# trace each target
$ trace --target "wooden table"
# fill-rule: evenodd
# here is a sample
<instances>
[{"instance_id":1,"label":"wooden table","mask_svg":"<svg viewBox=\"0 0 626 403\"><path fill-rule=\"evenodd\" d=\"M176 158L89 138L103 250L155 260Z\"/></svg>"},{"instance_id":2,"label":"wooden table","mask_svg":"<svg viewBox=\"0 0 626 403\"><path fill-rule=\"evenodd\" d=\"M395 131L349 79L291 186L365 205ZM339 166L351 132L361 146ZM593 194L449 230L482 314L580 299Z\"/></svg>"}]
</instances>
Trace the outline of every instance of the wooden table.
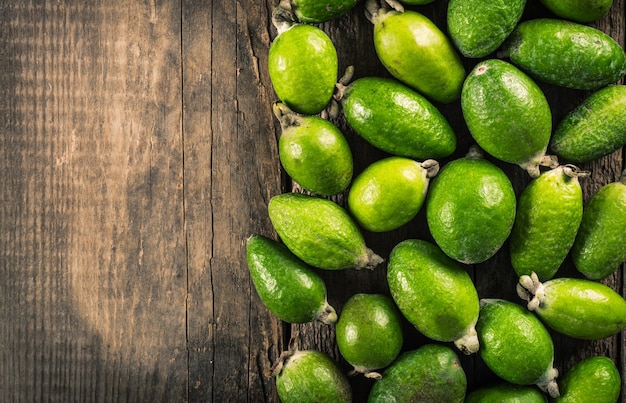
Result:
<instances>
[{"instance_id":1,"label":"wooden table","mask_svg":"<svg viewBox=\"0 0 626 403\"><path fill-rule=\"evenodd\" d=\"M0 1L0 401L124 401L133 402L222 401L245 402L278 401L273 380L264 375L296 331L302 336L301 348L319 348L340 361L332 327L319 324L289 325L279 321L263 307L250 280L245 259L245 238L256 233L276 238L265 210L269 198L293 189L276 156L279 128L270 107L275 98L266 67L269 46L276 33L270 21L274 0L209 1ZM322 25L339 49L341 70L354 64L357 77L372 75L387 76L373 51L371 27L360 5L340 20ZM338 309L355 292L387 293L384 266L372 272L356 271L321 273L328 284L330 303ZM555 335L557 369L563 371L582 358L602 353L625 369L624 333L604 340L583 343ZM503 251L484 264L469 267L481 297L517 298L507 253ZM602 185L617 179L625 164L622 150L582 167L594 173L582 183L586 200ZM422 216L390 234L365 234L370 246L385 257L401 239L428 236ZM353 146L356 172L385 155L356 136L341 117L336 120ZM586 93L543 85L557 123ZM625 45L625 0L615 0L611 14L594 24ZM478 357L461 357L471 389L495 379ZM441 108L460 136L455 158L464 154L471 143L457 103ZM446 1L440 0L418 9L440 24L445 20ZM519 192L530 179L517 167L496 162L509 176ZM354 377L355 401L363 401L372 381ZM428 342L407 325L405 350ZM625 295L621 269L604 282ZM534 1L529 0L526 19L546 12ZM576 275L568 260L558 276ZM344 194L332 199L344 204Z\"/></svg>"}]
</instances>

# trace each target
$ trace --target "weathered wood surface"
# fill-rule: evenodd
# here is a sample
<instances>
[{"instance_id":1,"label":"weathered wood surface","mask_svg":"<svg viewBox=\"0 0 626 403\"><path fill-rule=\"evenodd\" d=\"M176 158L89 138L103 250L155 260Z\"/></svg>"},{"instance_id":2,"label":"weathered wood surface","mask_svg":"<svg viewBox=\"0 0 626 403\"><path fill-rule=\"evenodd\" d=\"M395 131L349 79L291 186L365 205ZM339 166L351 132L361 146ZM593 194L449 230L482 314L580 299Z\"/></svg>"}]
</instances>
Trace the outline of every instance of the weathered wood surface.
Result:
<instances>
[{"instance_id":1,"label":"weathered wood surface","mask_svg":"<svg viewBox=\"0 0 626 403\"><path fill-rule=\"evenodd\" d=\"M319 348L339 360L332 327L316 324L287 326L276 319L261 305L246 271L244 241L253 232L275 237L265 208L270 196L293 189L278 163L276 144L279 129L269 106L275 99L266 68L268 46L277 33L269 21L274 0L210 1L0 1L0 401L278 401L272 380L264 375L295 331L301 333L302 347ZM354 64L357 76L387 75L375 56L371 41L372 29L360 5L339 20L322 25L339 49L341 69ZM622 371L626 368L624 333L598 342L578 342L554 334L557 352L555 364L562 372L583 357L600 354L613 358ZM330 302L338 309L355 292L387 292L383 268L372 272L322 273L328 284ZM516 298L506 251L486 263L469 268L482 297ZM601 186L616 179L625 164L622 150L583 167L594 174L582 182L586 199ZM389 235L365 234L369 245L385 257L396 243L409 237L429 237L422 217ZM586 95L580 92L544 86L556 122ZM611 14L594 24L625 45L625 0L615 0ZM355 172L384 155L355 136L340 117L335 122L344 130L355 152ZM462 357L471 389L495 378L477 357ZM471 144L457 103L442 108L461 138L456 158ZM418 9L441 25L445 18L445 0ZM527 175L515 167L499 164L509 175L519 192L528 181ZM372 381L354 378L355 402L363 400ZM625 295L621 269L604 282ZM407 326L406 350L426 341ZM529 1L527 18L545 12L535 1ZM558 275L575 275L569 261Z\"/></svg>"}]
</instances>

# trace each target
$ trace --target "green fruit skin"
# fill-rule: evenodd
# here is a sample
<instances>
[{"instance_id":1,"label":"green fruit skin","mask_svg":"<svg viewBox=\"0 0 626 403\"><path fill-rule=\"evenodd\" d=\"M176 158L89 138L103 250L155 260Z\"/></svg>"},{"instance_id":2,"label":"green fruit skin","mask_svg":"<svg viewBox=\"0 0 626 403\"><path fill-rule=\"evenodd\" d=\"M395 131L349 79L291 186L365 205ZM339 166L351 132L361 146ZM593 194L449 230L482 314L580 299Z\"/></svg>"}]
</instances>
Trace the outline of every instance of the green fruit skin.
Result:
<instances>
[{"instance_id":1,"label":"green fruit skin","mask_svg":"<svg viewBox=\"0 0 626 403\"><path fill-rule=\"evenodd\" d=\"M551 369L554 356L554 346L549 332L535 315L519 305L505 300L492 299L490 300L481 300L481 308L479 317L476 327L481 345L479 352L484 362L494 373L507 382L519 385L531 385L540 382L546 371Z\"/></svg>"},{"instance_id":2,"label":"green fruit skin","mask_svg":"<svg viewBox=\"0 0 626 403\"><path fill-rule=\"evenodd\" d=\"M285 246L277 242L259 235L252 235L246 242L247 262L253 283L260 298L266 307L281 320L291 323L305 323L313 321L321 317L327 309L326 286L321 277L289 251ZM336 318L336 314L332 308L332 315Z\"/></svg>"},{"instance_id":3,"label":"green fruit skin","mask_svg":"<svg viewBox=\"0 0 626 403\"><path fill-rule=\"evenodd\" d=\"M621 388L621 376L614 362L608 358L603 356L595 356L581 360L567 371L561 378L559 383L561 395L552 401L555 403L574 403L583 402L606 403L617 403Z\"/></svg>"},{"instance_id":4,"label":"green fruit skin","mask_svg":"<svg viewBox=\"0 0 626 403\"><path fill-rule=\"evenodd\" d=\"M268 68L271 81L277 96L291 109L300 113L313 115L322 111L328 104L333 94L338 77L338 58L336 50L330 38L319 28L306 24L295 24L277 36L270 46L268 57Z\"/></svg>"},{"instance_id":5,"label":"green fruit skin","mask_svg":"<svg viewBox=\"0 0 626 403\"><path fill-rule=\"evenodd\" d=\"M550 107L541 89L532 79L510 63L497 59L488 59L476 65L467 78L463 86L461 99L462 113L471 135L481 148L493 157L506 162L517 164L523 167L536 166L545 153L549 142L552 129L552 117Z\"/></svg>"},{"instance_id":6,"label":"green fruit skin","mask_svg":"<svg viewBox=\"0 0 626 403\"><path fill-rule=\"evenodd\" d=\"M402 313L422 334L436 341L455 341L473 330L479 314L479 301L476 289L468 273L455 261L446 256L437 246L422 240L408 239L397 244L390 254L387 275L388 284L392 297Z\"/></svg>"},{"instance_id":7,"label":"green fruit skin","mask_svg":"<svg viewBox=\"0 0 626 403\"><path fill-rule=\"evenodd\" d=\"M314 0L291 0L292 9L299 21L307 23L320 23L330 21L340 17L352 9L357 4L359 0L328 0L324 1Z\"/></svg>"},{"instance_id":8,"label":"green fruit skin","mask_svg":"<svg viewBox=\"0 0 626 403\"><path fill-rule=\"evenodd\" d=\"M572 177L564 173L564 167L560 166L543 173L532 181L523 191L518 201L516 219L509 240L511 263L518 276L536 273L541 281L548 280L554 276L565 259L573 244L582 219L583 211L583 196L581 187L577 177Z\"/></svg>"},{"instance_id":9,"label":"green fruit skin","mask_svg":"<svg viewBox=\"0 0 626 403\"><path fill-rule=\"evenodd\" d=\"M268 204L269 217L276 231L289 250L309 265L322 269L331 270L339 270L357 267L362 268L367 265L371 252L367 248L362 234L357 225L345 210L337 204L329 200L303 194L293 193L286 193L272 197Z\"/></svg>"},{"instance_id":10,"label":"green fruit skin","mask_svg":"<svg viewBox=\"0 0 626 403\"><path fill-rule=\"evenodd\" d=\"M343 307L340 317L336 325L336 339L339 350L344 359L353 366L358 373L367 373L387 366L396 359L400 352L403 344L403 339L401 315L391 299L384 295L359 293L352 296Z\"/></svg>"},{"instance_id":11,"label":"green fruit skin","mask_svg":"<svg viewBox=\"0 0 626 403\"><path fill-rule=\"evenodd\" d=\"M619 44L609 36L596 28L564 20L544 18L521 22L510 35L504 48L511 61L534 77L548 83L574 89L593 90L618 81L626 72L626 54Z\"/></svg>"},{"instance_id":12,"label":"green fruit skin","mask_svg":"<svg viewBox=\"0 0 626 403\"><path fill-rule=\"evenodd\" d=\"M451 0L448 5L447 14L448 33L462 55L472 58L479 58L487 56L499 48L513 30L521 18L526 4L526 0Z\"/></svg>"},{"instance_id":13,"label":"green fruit skin","mask_svg":"<svg viewBox=\"0 0 626 403\"><path fill-rule=\"evenodd\" d=\"M587 340L599 340L618 333L626 327L626 300L609 287L601 283L591 280L571 278L556 278L543 283L544 295L535 311L544 323L555 331L573 338Z\"/></svg>"},{"instance_id":14,"label":"green fruit skin","mask_svg":"<svg viewBox=\"0 0 626 403\"><path fill-rule=\"evenodd\" d=\"M571 111L557 126L550 144L550 150L561 159L579 163L588 162L609 154L617 150L626 144L626 85L612 85L598 90L585 99L582 103Z\"/></svg>"},{"instance_id":15,"label":"green fruit skin","mask_svg":"<svg viewBox=\"0 0 626 403\"><path fill-rule=\"evenodd\" d=\"M375 382L370 392L368 399L368 403L397 402L443 402L458 403L463 402L467 387L467 381L465 373L454 351L445 345L427 344L415 350L411 350L404 353L384 372L382 378Z\"/></svg>"},{"instance_id":16,"label":"green fruit skin","mask_svg":"<svg viewBox=\"0 0 626 403\"><path fill-rule=\"evenodd\" d=\"M372 145L391 154L419 159L447 157L455 151L457 142L456 134L442 113L424 97L396 80L387 78L367 77L353 81L347 88L342 98L343 112L349 125L362 137Z\"/></svg>"},{"instance_id":17,"label":"green fruit skin","mask_svg":"<svg viewBox=\"0 0 626 403\"><path fill-rule=\"evenodd\" d=\"M415 11L407 10L401 13L394 11L388 11L380 14L374 26L374 43L376 52L380 60L387 70L395 77L424 95L428 98L441 103L451 103L459 98L462 86L466 73L460 58L453 44L433 22L423 15Z\"/></svg>"},{"instance_id":18,"label":"green fruit skin","mask_svg":"<svg viewBox=\"0 0 626 403\"><path fill-rule=\"evenodd\" d=\"M566 19L581 23L588 23L596 21L608 13L612 5L613 1L611 0L539 0L542 4L557 16Z\"/></svg>"},{"instance_id":19,"label":"green fruit skin","mask_svg":"<svg viewBox=\"0 0 626 403\"><path fill-rule=\"evenodd\" d=\"M618 266L626 260L626 213L626 173L622 173L622 179L604 186L594 194L584 207L582 222L571 252L573 262L577 270L590 279L595 280L604 279L617 270Z\"/></svg>"},{"instance_id":20,"label":"green fruit skin","mask_svg":"<svg viewBox=\"0 0 626 403\"><path fill-rule=\"evenodd\" d=\"M353 159L350 147L342 132L331 122L316 116L304 116L297 119L296 123L283 129L279 142L279 157L282 165L288 175L306 190L321 195L332 195L342 192L347 189L351 181L353 173Z\"/></svg>"},{"instance_id":21,"label":"green fruit skin","mask_svg":"<svg viewBox=\"0 0 626 403\"><path fill-rule=\"evenodd\" d=\"M314 350L300 350L287 359L282 369L276 377L276 386L279 397L283 403L350 403L352 399L352 393L348 380L337 364L327 354Z\"/></svg>"},{"instance_id":22,"label":"green fruit skin","mask_svg":"<svg viewBox=\"0 0 626 403\"><path fill-rule=\"evenodd\" d=\"M502 246L511 233L516 213L516 196L512 185L505 173L491 162L478 158L465 157L450 162L444 166L435 178L431 181L426 202L426 215L428 227L436 243L451 258L467 264L481 263L493 256Z\"/></svg>"},{"instance_id":23,"label":"green fruit skin","mask_svg":"<svg viewBox=\"0 0 626 403\"><path fill-rule=\"evenodd\" d=\"M421 164L411 159L400 157L388 157L373 163L356 177L350 189L348 200L348 207L352 215L361 226L367 230L375 232L381 232L394 230L407 223L417 215L425 200L429 182L428 173Z\"/></svg>"},{"instance_id":24,"label":"green fruit skin","mask_svg":"<svg viewBox=\"0 0 626 403\"><path fill-rule=\"evenodd\" d=\"M547 403L548 399L541 391L534 386L516 385L504 382L498 384L477 389L468 394L464 403L500 403L504 402L509 403Z\"/></svg>"}]
</instances>

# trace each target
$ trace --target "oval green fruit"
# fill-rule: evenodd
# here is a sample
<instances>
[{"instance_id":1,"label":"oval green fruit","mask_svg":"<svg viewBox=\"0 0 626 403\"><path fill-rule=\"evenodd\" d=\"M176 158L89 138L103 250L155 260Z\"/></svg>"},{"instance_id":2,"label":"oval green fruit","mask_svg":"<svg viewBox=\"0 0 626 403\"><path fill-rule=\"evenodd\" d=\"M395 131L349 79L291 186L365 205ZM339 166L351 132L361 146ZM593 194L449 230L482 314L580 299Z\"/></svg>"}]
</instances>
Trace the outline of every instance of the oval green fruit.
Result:
<instances>
[{"instance_id":1,"label":"oval green fruit","mask_svg":"<svg viewBox=\"0 0 626 403\"><path fill-rule=\"evenodd\" d=\"M279 158L283 167L288 175L304 189L310 192L322 195L332 195L342 192L347 189L351 181L353 173L353 159L350 147L342 132L332 123L327 120L317 116L302 116L291 111L281 102L274 104L274 111L281 124L282 131L279 140Z\"/></svg>"},{"instance_id":2,"label":"oval green fruit","mask_svg":"<svg viewBox=\"0 0 626 403\"><path fill-rule=\"evenodd\" d=\"M537 317L520 305L501 299L482 299L480 313L476 328L481 345L480 354L484 362L494 373L507 382L519 385L536 385L541 389L548 392L553 398L559 395L558 386L555 380L559 372L553 367L554 351L554 345L548 331Z\"/></svg>"},{"instance_id":3,"label":"oval green fruit","mask_svg":"<svg viewBox=\"0 0 626 403\"><path fill-rule=\"evenodd\" d=\"M343 112L349 125L363 138L374 146L391 154L417 159L438 158L451 155L456 149L456 134L442 113L424 97L410 88L394 79L373 77L364 77L356 80L341 90L341 101Z\"/></svg>"},{"instance_id":4,"label":"oval green fruit","mask_svg":"<svg viewBox=\"0 0 626 403\"><path fill-rule=\"evenodd\" d=\"M548 83L574 89L593 90L618 81L626 72L626 53L616 41L602 31L592 27L560 19L542 18L521 22L510 35L503 49L512 62L535 78Z\"/></svg>"},{"instance_id":5,"label":"oval green fruit","mask_svg":"<svg viewBox=\"0 0 626 403\"><path fill-rule=\"evenodd\" d=\"M338 57L334 44L325 32L314 26L306 24L292 24L284 30L279 29L279 33L270 46L268 57L268 66L271 82L278 98L282 101L291 109L300 113L312 115L321 112L328 104L332 97L338 77Z\"/></svg>"},{"instance_id":6,"label":"oval green fruit","mask_svg":"<svg viewBox=\"0 0 626 403\"><path fill-rule=\"evenodd\" d=\"M416 216L421 208L426 197L429 181L438 172L439 166L435 160L427 160L422 163L403 157L388 157L373 163L356 177L350 189L348 199L348 207L352 215L361 226L367 230L375 232L381 232L394 230L407 223Z\"/></svg>"},{"instance_id":7,"label":"oval green fruit","mask_svg":"<svg viewBox=\"0 0 626 403\"><path fill-rule=\"evenodd\" d=\"M392 296L403 315L424 335L434 340L447 342L452 341L465 354L475 353L479 348L475 327L479 311L478 294L468 273L455 261L446 256L437 246L422 240L405 240L396 245L390 255L387 274L388 285Z\"/></svg>"},{"instance_id":8,"label":"oval green fruit","mask_svg":"<svg viewBox=\"0 0 626 403\"><path fill-rule=\"evenodd\" d=\"M253 283L260 298L267 308L281 320L291 323L305 323L318 320L330 325L338 320L335 309L327 303L326 288L323 279L309 267L294 255L283 245L271 239L258 235L253 235L247 239L246 245L247 261Z\"/></svg>"},{"instance_id":9,"label":"oval green fruit","mask_svg":"<svg viewBox=\"0 0 626 403\"><path fill-rule=\"evenodd\" d=\"M360 269L364 268L373 269L384 260L366 246L363 236L358 227L346 210L332 201L308 195L295 193L286 193L272 197L268 204L269 217L276 231L289 250L309 265L322 269L337 270L352 268Z\"/></svg>"},{"instance_id":10,"label":"oval green fruit","mask_svg":"<svg viewBox=\"0 0 626 403\"><path fill-rule=\"evenodd\" d=\"M612 0L540 0L540 2L554 14L559 17L581 23L588 23L593 22L601 18L609 12L613 2Z\"/></svg>"},{"instance_id":11,"label":"oval green fruit","mask_svg":"<svg viewBox=\"0 0 626 403\"><path fill-rule=\"evenodd\" d=\"M435 241L446 254L454 259L467 264L481 263L493 256L502 246L510 234L514 222L516 210L516 197L512 184L504 172L494 164L482 158L473 150L466 157L454 160L445 165L431 183L426 202L426 215L428 227Z\"/></svg>"},{"instance_id":12,"label":"oval green fruit","mask_svg":"<svg viewBox=\"0 0 626 403\"><path fill-rule=\"evenodd\" d=\"M601 283L592 280L573 278L557 278L541 283L535 274L525 275L519 278L518 295L528 302L528 309L535 312L538 317L550 328L560 333L576 339L591 340L599 340L617 334L626 327L626 300L611 288Z\"/></svg>"},{"instance_id":13,"label":"oval green fruit","mask_svg":"<svg viewBox=\"0 0 626 403\"><path fill-rule=\"evenodd\" d=\"M461 98L462 113L470 133L479 146L486 152L499 160L520 165L534 177L539 175L539 167L548 146L552 129L552 116L550 107L540 87L529 77L510 63L497 59L489 59L478 63L468 76L463 86Z\"/></svg>"},{"instance_id":14,"label":"oval green fruit","mask_svg":"<svg viewBox=\"0 0 626 403\"><path fill-rule=\"evenodd\" d=\"M290 2L292 10L298 19L299 21L307 23L321 23L336 19L340 17L352 9L357 4L359 0L326 0L322 1L318 0L291 0Z\"/></svg>"},{"instance_id":15,"label":"oval green fruit","mask_svg":"<svg viewBox=\"0 0 626 403\"><path fill-rule=\"evenodd\" d=\"M613 182L604 186L594 194L584 207L582 221L575 241L571 251L572 259L577 270L590 279L595 280L604 279L617 270L618 266L626 260L626 199L626 170L624 170L619 181Z\"/></svg>"},{"instance_id":16,"label":"oval green fruit","mask_svg":"<svg viewBox=\"0 0 626 403\"><path fill-rule=\"evenodd\" d=\"M560 158L578 163L588 162L609 154L626 145L626 85L611 85L603 88L591 94L578 106L571 111L557 126L550 144L550 150Z\"/></svg>"},{"instance_id":17,"label":"oval green fruit","mask_svg":"<svg viewBox=\"0 0 626 403\"><path fill-rule=\"evenodd\" d=\"M452 40L463 56L474 58L479 58L487 56L499 48L513 30L521 18L525 8L526 0L452 0L448 3L447 16L448 31Z\"/></svg>"},{"instance_id":18,"label":"oval green fruit","mask_svg":"<svg viewBox=\"0 0 626 403\"><path fill-rule=\"evenodd\" d=\"M621 376L616 366L612 360L603 356L595 356L581 360L568 370L561 378L559 384L561 393L560 397L554 400L554 403L574 403L583 402L606 403L617 403L621 388Z\"/></svg>"},{"instance_id":19,"label":"oval green fruit","mask_svg":"<svg viewBox=\"0 0 626 403\"><path fill-rule=\"evenodd\" d=\"M413 88L430 99L442 103L451 103L459 98L463 81L466 75L465 69L457 52L452 43L442 31L427 17L415 11L409 10L402 12L381 8L376 10L370 10L371 18L374 24L374 45L378 57L389 73L399 80Z\"/></svg>"},{"instance_id":20,"label":"oval green fruit","mask_svg":"<svg viewBox=\"0 0 626 403\"><path fill-rule=\"evenodd\" d=\"M372 371L386 367L394 361L400 353L403 343L401 315L391 299L384 295L359 293L352 296L344 306L336 326L336 339L339 350L344 359L353 366L355 373L362 373L369 377L375 377L380 376Z\"/></svg>"},{"instance_id":21,"label":"oval green fruit","mask_svg":"<svg viewBox=\"0 0 626 403\"><path fill-rule=\"evenodd\" d=\"M298 350L282 355L276 370L275 381L279 398L285 403L350 403L352 399L352 392L347 378L336 363L325 353L314 350Z\"/></svg>"},{"instance_id":22,"label":"oval green fruit","mask_svg":"<svg viewBox=\"0 0 626 403\"><path fill-rule=\"evenodd\" d=\"M518 276L529 275L534 271L542 281L548 280L554 276L567 256L573 244L582 219L583 211L583 194L578 178L581 173L575 166L563 165L543 173L537 178L533 179L523 191L520 196L517 204L517 212L514 225L509 240L511 263Z\"/></svg>"},{"instance_id":23,"label":"oval green fruit","mask_svg":"<svg viewBox=\"0 0 626 403\"><path fill-rule=\"evenodd\" d=\"M486 386L475 390L468 394L464 403L500 403L504 402L509 403L547 403L548 399L541 391L534 386L517 385L504 382L491 386Z\"/></svg>"},{"instance_id":24,"label":"oval green fruit","mask_svg":"<svg viewBox=\"0 0 626 403\"><path fill-rule=\"evenodd\" d=\"M467 387L467 378L459 360L453 350L446 346L433 344L427 344L417 349L405 352L389 367L384 372L382 378L375 381L368 398L368 403L399 402L429 402L433 403L440 402L461 403L464 399Z\"/></svg>"}]
</instances>

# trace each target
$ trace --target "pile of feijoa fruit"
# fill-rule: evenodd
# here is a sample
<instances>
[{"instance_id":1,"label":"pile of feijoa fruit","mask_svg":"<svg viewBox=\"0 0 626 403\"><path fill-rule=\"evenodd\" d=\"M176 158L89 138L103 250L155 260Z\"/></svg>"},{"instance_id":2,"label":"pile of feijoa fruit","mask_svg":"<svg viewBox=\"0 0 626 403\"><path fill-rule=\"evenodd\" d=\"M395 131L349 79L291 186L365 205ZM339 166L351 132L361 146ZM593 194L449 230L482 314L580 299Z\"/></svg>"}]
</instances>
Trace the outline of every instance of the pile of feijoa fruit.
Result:
<instances>
[{"instance_id":1,"label":"pile of feijoa fruit","mask_svg":"<svg viewBox=\"0 0 626 403\"><path fill-rule=\"evenodd\" d=\"M528 0L448 0L445 24L436 24L421 11L431 0L333 0L283 0L273 9L272 22L276 30L268 54L268 71L277 99L270 107L279 123L278 152L283 171L303 190L274 195L266 206L276 239L253 233L246 242L248 268L259 298L276 317L287 323L321 322L333 328L341 361L317 349L299 349L297 337L275 361L271 374L282 402L349 402L355 400L349 376L368 379L368 402L545 402L615 402L620 395L622 379L614 362L601 354L583 359L562 374L554 367L555 335L581 340L599 340L620 333L626 326L626 299L601 281L619 270L626 258L626 171L584 201L580 181L595 173L578 168L622 148L626 143L626 86L618 84L626 73L626 53L614 38L589 25L609 13L612 0L537 0L546 14L539 18L523 18ZM354 79L360 60L340 60L335 46L320 24L331 24L358 10L373 24L373 48L385 74ZM387 281L384 293L355 292L336 309L328 303L327 284L335 270L383 270ZM470 269L497 256L506 256L502 269L515 278L517 301L478 294ZM422 225L429 237L406 237L383 257L364 235L387 233L409 225ZM556 123L545 90L556 87L584 93L584 100ZM498 381L469 388L461 357L476 354ZM349 134L384 154L357 172ZM450 124L447 105L456 103L467 133L460 133ZM517 193L502 164L527 176L526 186ZM405 321L427 341L406 349ZM558 275L567 258L574 264L577 276Z\"/></svg>"}]
</instances>

